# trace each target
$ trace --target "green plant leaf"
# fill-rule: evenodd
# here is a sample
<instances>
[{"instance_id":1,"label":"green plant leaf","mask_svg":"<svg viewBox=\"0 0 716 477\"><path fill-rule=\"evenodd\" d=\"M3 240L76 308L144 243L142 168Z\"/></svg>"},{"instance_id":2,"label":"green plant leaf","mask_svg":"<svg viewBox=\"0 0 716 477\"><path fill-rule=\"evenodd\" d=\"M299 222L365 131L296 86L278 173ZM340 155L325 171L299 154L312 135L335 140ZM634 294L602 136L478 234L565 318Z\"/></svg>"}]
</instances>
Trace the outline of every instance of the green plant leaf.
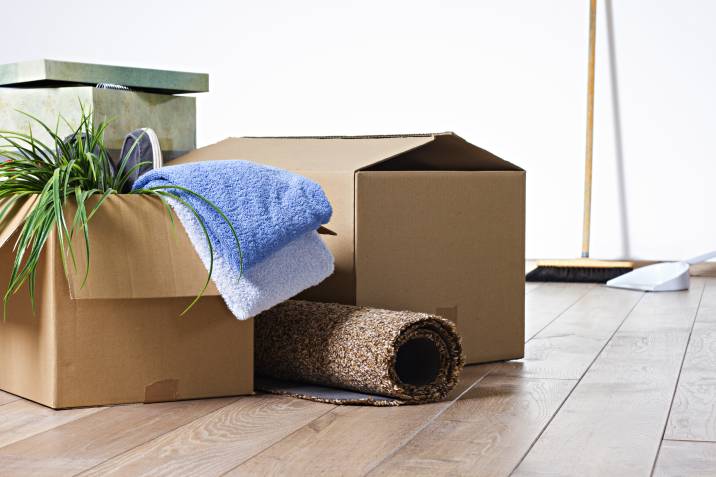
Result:
<instances>
[{"instance_id":1,"label":"green plant leaf","mask_svg":"<svg viewBox=\"0 0 716 477\"><path fill-rule=\"evenodd\" d=\"M243 253L238 235L230 220L218 206L204 196L184 187L173 184L172 185L160 186L154 186L147 189L158 191L163 190L165 191L178 190L182 191L200 200L208 205L216 212L217 212L229 227L235 240L239 257L239 268L240 266L239 281L243 275ZM173 193L171 197L179 197L178 194Z\"/></svg>"},{"instance_id":2,"label":"green plant leaf","mask_svg":"<svg viewBox=\"0 0 716 477\"><path fill-rule=\"evenodd\" d=\"M121 191L131 175L147 163L143 162L127 169L127 163L142 136L137 139L115 169L104 140L104 135L111 119L95 125L92 111L79 102L80 116L79 124L74 126L60 114L54 129L31 114L20 111L50 137L49 143L37 139L30 126L29 133L0 130L0 157L8 159L0 165L0 223L16 210L15 205L21 200L34 200L32 208L24 219L12 248L14 256L7 289L3 295L3 312L6 317L8 299L26 284L33 308L35 303L37 268L49 238L54 231L56 237L64 273L69 276L68 254L75 272L77 263L73 242L77 232L81 231L84 244L85 268L83 272L82 287L86 284L90 271L90 244L89 223L108 197ZM188 208L201 224L210 252L210 264L207 278L196 297L182 313L183 316L202 296L211 280L214 260L214 251L205 222L197 210L177 192L179 191L202 200L220 215L230 227L235 239L241 260L241 270L243 274L243 258L238 236L225 214L211 201L191 190L176 186L131 191L135 194L144 194L161 201L175 230L175 221L169 200L174 200ZM59 135L60 124L65 124L71 130L67 141ZM68 204L76 206L73 218L65 215ZM99 197L89 210L88 201L95 195Z\"/></svg>"}]
</instances>

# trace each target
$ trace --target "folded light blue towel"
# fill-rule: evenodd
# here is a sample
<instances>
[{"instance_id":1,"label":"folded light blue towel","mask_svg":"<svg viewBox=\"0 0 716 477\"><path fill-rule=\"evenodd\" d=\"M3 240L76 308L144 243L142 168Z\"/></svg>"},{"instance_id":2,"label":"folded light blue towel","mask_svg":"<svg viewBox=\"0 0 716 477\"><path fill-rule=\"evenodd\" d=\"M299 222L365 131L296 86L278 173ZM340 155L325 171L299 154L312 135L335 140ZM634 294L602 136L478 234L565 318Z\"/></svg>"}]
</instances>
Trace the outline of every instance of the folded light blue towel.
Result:
<instances>
[{"instance_id":1,"label":"folded light blue towel","mask_svg":"<svg viewBox=\"0 0 716 477\"><path fill-rule=\"evenodd\" d=\"M209 161L171 166L149 171L138 179L132 189L148 188L159 186L178 185L192 190L214 202L232 222L240 241L243 254L243 266L247 270L298 236L315 230L330 219L332 210L329 202L320 186L307 178L280 169L239 160ZM238 265L239 255L231 230L216 212L202 201L180 190L174 190L178 195L195 207L207 225L217 254Z\"/></svg>"},{"instance_id":2,"label":"folded light blue towel","mask_svg":"<svg viewBox=\"0 0 716 477\"><path fill-rule=\"evenodd\" d=\"M330 219L332 208L320 186L304 177L279 169L238 160L192 163L165 167L147 172L135 182L133 189L175 185L192 190L213 202L224 212L236 231L243 255L243 273L240 280L241 257L230 228L215 210L199 199L180 189L171 190L196 209L206 225L214 250L214 264L213 281L236 318L247 319L289 298L328 277L333 272L333 258L315 231ZM204 264L208 269L210 255L201 226L189 209L177 201L170 201Z\"/></svg>"}]
</instances>

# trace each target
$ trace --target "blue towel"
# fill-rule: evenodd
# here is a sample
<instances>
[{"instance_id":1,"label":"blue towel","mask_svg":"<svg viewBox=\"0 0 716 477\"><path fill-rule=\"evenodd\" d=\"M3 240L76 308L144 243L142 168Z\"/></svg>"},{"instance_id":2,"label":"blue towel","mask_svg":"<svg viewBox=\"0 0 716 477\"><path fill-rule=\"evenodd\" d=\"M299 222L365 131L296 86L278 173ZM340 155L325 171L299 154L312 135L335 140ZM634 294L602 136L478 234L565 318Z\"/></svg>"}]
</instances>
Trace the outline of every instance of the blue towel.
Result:
<instances>
[{"instance_id":1,"label":"blue towel","mask_svg":"<svg viewBox=\"0 0 716 477\"><path fill-rule=\"evenodd\" d=\"M149 171L138 179L132 189L174 185L188 188L214 202L225 214L236 230L243 252L243 273L240 275L240 262L235 240L227 224L215 210L189 193L176 189L172 190L196 209L207 227L214 249L213 280L227 305L237 318L246 319L270 308L327 278L334 270L333 257L315 230L331 217L331 207L320 186L305 178L282 170L245 161L231 160L183 164ZM187 207L175 200L168 199L174 209L204 265L208 269L211 256L201 224Z\"/></svg>"},{"instance_id":2,"label":"blue towel","mask_svg":"<svg viewBox=\"0 0 716 477\"><path fill-rule=\"evenodd\" d=\"M140 177L133 186L133 190L158 186L179 185L202 195L216 204L230 220L237 233L243 254L243 268L249 269L297 237L315 230L330 219L332 212L331 206L320 186L307 178L280 169L240 160L224 160L193 163L165 167L149 171ZM216 254L239 268L239 255L231 230L222 218L209 205L182 190L174 189L177 194L192 205L197 210L207 226Z\"/></svg>"}]
</instances>

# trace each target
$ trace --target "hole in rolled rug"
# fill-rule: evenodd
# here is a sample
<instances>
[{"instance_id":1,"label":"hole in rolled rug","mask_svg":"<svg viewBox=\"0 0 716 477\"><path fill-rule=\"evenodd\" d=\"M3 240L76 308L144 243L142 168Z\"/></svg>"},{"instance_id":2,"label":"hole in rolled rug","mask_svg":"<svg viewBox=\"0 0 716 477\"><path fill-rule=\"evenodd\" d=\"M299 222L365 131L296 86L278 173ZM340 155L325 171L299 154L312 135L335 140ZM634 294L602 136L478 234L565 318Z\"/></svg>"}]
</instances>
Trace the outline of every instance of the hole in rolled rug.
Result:
<instances>
[{"instance_id":1,"label":"hole in rolled rug","mask_svg":"<svg viewBox=\"0 0 716 477\"><path fill-rule=\"evenodd\" d=\"M438 376L441 365L441 357L440 352L434 342L426 338L416 338L407 341L398 349L395 364L395 368L397 376L402 383L416 386L420 386L430 384L434 382Z\"/></svg>"},{"instance_id":2,"label":"hole in rolled rug","mask_svg":"<svg viewBox=\"0 0 716 477\"><path fill-rule=\"evenodd\" d=\"M463 365L461 344L453 323L439 316L410 311L397 311L328 303L289 300L255 317L255 356L256 388L264 391L334 404L348 404L386 406L434 402L444 399L456 384Z\"/></svg>"}]
</instances>

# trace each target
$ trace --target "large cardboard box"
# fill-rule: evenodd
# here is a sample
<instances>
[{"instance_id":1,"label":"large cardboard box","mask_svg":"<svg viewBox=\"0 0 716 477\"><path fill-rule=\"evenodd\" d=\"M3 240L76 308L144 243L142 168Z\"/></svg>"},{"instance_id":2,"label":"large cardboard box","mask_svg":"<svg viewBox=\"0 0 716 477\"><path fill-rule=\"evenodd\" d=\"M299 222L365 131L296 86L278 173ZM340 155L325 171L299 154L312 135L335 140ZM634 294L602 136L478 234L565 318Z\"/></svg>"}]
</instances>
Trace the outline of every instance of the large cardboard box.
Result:
<instances>
[{"instance_id":1,"label":"large cardboard box","mask_svg":"<svg viewBox=\"0 0 716 477\"><path fill-rule=\"evenodd\" d=\"M83 241L76 236L77 272L71 266L68 278L64 273L56 238L51 236L39 270L36 310L32 311L26 286L13 296L8 305L6 322L0 324L0 389L54 408L63 408L125 403L167 401L253 393L253 322L235 320L212 283L202 299L185 316L179 316L204 284L207 273L179 222L173 227L165 209L158 200L144 196L111 196L90 222L90 270L86 284L82 286L84 267ZM28 209L27 203L0 231L0 276L7 283L14 254L12 249L19 221Z\"/></svg>"},{"instance_id":2,"label":"large cardboard box","mask_svg":"<svg viewBox=\"0 0 716 477\"><path fill-rule=\"evenodd\" d=\"M437 313L456 322L469 363L521 358L524 350L524 257L525 171L450 133L400 136L278 138L232 138L191 152L174 161L180 163L208 160L243 159L288 169L309 177L322 185L335 210L329 226L338 235L324 237L335 257L336 273L320 285L300 295L305 299Z\"/></svg>"}]
</instances>

